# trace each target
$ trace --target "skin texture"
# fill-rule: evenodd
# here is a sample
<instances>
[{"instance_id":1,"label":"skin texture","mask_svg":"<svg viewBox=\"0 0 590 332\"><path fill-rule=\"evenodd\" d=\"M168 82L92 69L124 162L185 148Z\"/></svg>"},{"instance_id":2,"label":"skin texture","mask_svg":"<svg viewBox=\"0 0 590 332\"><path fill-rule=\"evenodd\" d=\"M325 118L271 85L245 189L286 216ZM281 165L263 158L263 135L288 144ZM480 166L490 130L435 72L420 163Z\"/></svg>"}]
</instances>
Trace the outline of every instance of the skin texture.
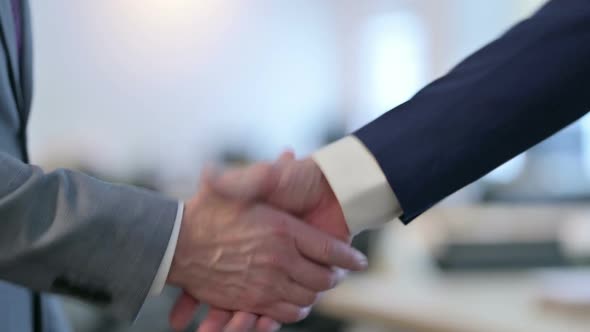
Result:
<instances>
[{"instance_id":1,"label":"skin texture","mask_svg":"<svg viewBox=\"0 0 590 332\"><path fill-rule=\"evenodd\" d=\"M308 225L346 243L350 243L351 237L340 206L324 175L312 159L296 160L292 152L284 152L275 164L259 163L243 168L231 169L211 180L211 189L224 197L243 202L264 202L301 218ZM270 332L277 331L280 327L279 321L264 314L260 315L245 311L227 311L212 307L208 315L199 328L198 332L216 332L227 331L231 332L248 331ZM180 298L171 312L170 318L171 326L177 330L185 328L191 320L200 302L186 292L179 297ZM341 270L332 269L336 274L336 279L344 275Z\"/></svg>"}]
</instances>

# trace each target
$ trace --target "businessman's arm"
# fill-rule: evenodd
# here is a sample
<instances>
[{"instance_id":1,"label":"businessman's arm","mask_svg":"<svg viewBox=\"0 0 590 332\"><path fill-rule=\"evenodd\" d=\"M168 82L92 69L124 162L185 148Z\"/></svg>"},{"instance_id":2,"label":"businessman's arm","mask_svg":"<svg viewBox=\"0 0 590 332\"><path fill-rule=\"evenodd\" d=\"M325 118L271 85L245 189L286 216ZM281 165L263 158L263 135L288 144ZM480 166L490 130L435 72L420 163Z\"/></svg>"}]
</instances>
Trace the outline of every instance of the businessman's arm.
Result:
<instances>
[{"instance_id":1,"label":"businessman's arm","mask_svg":"<svg viewBox=\"0 0 590 332\"><path fill-rule=\"evenodd\" d=\"M411 99L344 139L315 153L314 157L338 196L348 198L341 201L349 226L356 231L377 225L403 212L402 221L407 223L444 198L583 116L590 108L590 2L583 0L552 0L532 17L512 28L502 36L466 59L446 75L427 86ZM375 192L375 201L391 202L387 207L379 208L365 201L364 192ZM354 160L374 159L383 173L382 178L379 171ZM356 182L356 189L345 184L350 181ZM388 193L382 187L387 184L393 191ZM362 181L363 176L371 178L372 182ZM362 212L367 212L372 218L363 217ZM351 172L341 172L348 167ZM385 214L388 218L378 219Z\"/></svg>"},{"instance_id":2,"label":"businessman's arm","mask_svg":"<svg viewBox=\"0 0 590 332\"><path fill-rule=\"evenodd\" d=\"M178 215L178 203L155 193L131 187L107 183L73 171L61 170L46 174L36 167L26 164L0 152L0 175L4 181L0 187L0 278L40 291L54 292L78 297L107 307L120 318L134 319L152 285L165 253L170 251L169 241L174 229L180 232L167 278L168 282L188 290L193 296L225 309L255 312L286 322L298 321L308 313L306 307L315 300L316 293L333 287L334 280L333 271L319 264L363 270L366 258L344 243L325 235L283 212L261 204L250 204L224 199L205 187L186 203L180 226L174 224Z\"/></svg>"},{"instance_id":3,"label":"businessman's arm","mask_svg":"<svg viewBox=\"0 0 590 332\"><path fill-rule=\"evenodd\" d=\"M0 152L0 176L3 180L0 186L0 278L37 290L67 294L108 307L115 315L127 319L134 318L148 293L167 247L177 214L178 202L154 193L127 186L109 184L72 171L60 170L50 173L45 173L35 166L25 164Z\"/></svg>"},{"instance_id":4,"label":"businessman's arm","mask_svg":"<svg viewBox=\"0 0 590 332\"><path fill-rule=\"evenodd\" d=\"M315 153L312 158L276 168L267 168L262 176L255 166L227 175L218 182L217 190L229 196L270 201L277 206L307 215L340 214L344 216L325 220L321 227L351 236L365 229L378 226L396 217L407 223L447 196L484 175L506 161L541 141L584 115L590 107L590 3L585 0L552 0L531 18L520 23L502 36L466 59L446 75L424 88L414 97L351 135ZM298 204L301 197L311 197L317 200Z\"/></svg>"}]
</instances>

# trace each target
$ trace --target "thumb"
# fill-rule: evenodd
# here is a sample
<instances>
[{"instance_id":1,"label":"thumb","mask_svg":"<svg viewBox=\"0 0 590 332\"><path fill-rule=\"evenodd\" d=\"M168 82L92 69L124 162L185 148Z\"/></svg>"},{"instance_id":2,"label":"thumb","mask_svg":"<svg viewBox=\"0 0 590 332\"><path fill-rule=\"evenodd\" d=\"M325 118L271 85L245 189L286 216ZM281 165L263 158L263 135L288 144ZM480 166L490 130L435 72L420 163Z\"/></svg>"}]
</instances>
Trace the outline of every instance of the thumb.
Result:
<instances>
[{"instance_id":1,"label":"thumb","mask_svg":"<svg viewBox=\"0 0 590 332\"><path fill-rule=\"evenodd\" d=\"M279 174L273 165L268 163L258 163L244 167L229 169L219 176L209 182L209 186L216 192L228 198L246 201L262 200L266 199L271 192L276 188L279 178Z\"/></svg>"},{"instance_id":2,"label":"thumb","mask_svg":"<svg viewBox=\"0 0 590 332\"><path fill-rule=\"evenodd\" d=\"M215 182L220 175L220 173L219 169L212 164L206 164L203 168L200 175L200 184L201 188L210 188Z\"/></svg>"},{"instance_id":3,"label":"thumb","mask_svg":"<svg viewBox=\"0 0 590 332\"><path fill-rule=\"evenodd\" d=\"M187 327L195 315L200 303L190 295L183 291L183 293L178 297L176 302L173 308L170 313L169 317L169 321L172 328L176 331L181 331L187 328Z\"/></svg>"},{"instance_id":4,"label":"thumb","mask_svg":"<svg viewBox=\"0 0 590 332\"><path fill-rule=\"evenodd\" d=\"M273 191L269 201L272 204L288 211L297 214L306 212L318 205L325 192L325 188L322 181L324 175L313 160L309 158L301 160L288 160L292 157L287 152L282 155L275 165L276 173L276 190Z\"/></svg>"},{"instance_id":5,"label":"thumb","mask_svg":"<svg viewBox=\"0 0 590 332\"><path fill-rule=\"evenodd\" d=\"M290 149L287 149L283 151L275 163L276 166L280 166L286 164L295 160L296 159L294 151Z\"/></svg>"}]
</instances>

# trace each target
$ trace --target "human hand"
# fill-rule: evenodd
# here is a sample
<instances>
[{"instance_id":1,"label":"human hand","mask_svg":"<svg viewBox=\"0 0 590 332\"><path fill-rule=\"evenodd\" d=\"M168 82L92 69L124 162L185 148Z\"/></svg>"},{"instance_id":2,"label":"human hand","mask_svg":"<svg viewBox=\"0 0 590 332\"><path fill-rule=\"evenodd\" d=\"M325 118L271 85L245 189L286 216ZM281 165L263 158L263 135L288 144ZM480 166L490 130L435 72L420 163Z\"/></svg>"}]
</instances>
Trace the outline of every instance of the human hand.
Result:
<instances>
[{"instance_id":1,"label":"human hand","mask_svg":"<svg viewBox=\"0 0 590 332\"><path fill-rule=\"evenodd\" d=\"M310 225L344 241L350 242L351 236L341 207L325 176L313 159L309 158L297 160L292 152L287 151L274 163L258 163L242 168L230 169L212 181L212 189L223 196L244 201L262 201L301 218Z\"/></svg>"},{"instance_id":2,"label":"human hand","mask_svg":"<svg viewBox=\"0 0 590 332\"><path fill-rule=\"evenodd\" d=\"M282 322L294 322L304 318L309 311L306 307L314 302L318 292L330 289L334 284L334 272L324 266L337 266L348 269L361 270L367 265L364 257L341 241L318 231L285 213L259 203L248 203L244 200L231 200L211 190L214 182L207 181L206 185L191 201L187 202L176 253L169 276L169 282L184 288L192 297L221 308L261 314Z\"/></svg>"},{"instance_id":3,"label":"human hand","mask_svg":"<svg viewBox=\"0 0 590 332\"><path fill-rule=\"evenodd\" d=\"M244 201L262 200L302 217L307 223L344 241L350 242L350 234L339 204L325 177L312 159L296 160L292 152L285 152L275 164L261 163L242 168L229 170L212 182L212 187L227 197ZM255 328L260 332L272 332L277 330L281 325L267 317L262 317L246 312L240 312L232 313L213 308L201 326L202 331L212 332L221 331L226 325L229 331L248 331ZM186 326L194 314L198 303L187 294L183 294L179 299L172 312L170 319L172 325L178 329Z\"/></svg>"}]
</instances>

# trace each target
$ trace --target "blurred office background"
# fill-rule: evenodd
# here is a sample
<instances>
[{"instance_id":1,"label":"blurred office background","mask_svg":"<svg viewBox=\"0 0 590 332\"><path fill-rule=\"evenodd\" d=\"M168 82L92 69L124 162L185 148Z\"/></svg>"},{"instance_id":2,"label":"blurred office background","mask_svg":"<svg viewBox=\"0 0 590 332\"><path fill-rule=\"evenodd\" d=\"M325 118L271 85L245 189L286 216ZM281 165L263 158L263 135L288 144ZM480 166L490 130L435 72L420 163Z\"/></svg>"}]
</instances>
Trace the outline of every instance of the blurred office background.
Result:
<instances>
[{"instance_id":1,"label":"blurred office background","mask_svg":"<svg viewBox=\"0 0 590 332\"><path fill-rule=\"evenodd\" d=\"M542 5L543 0L241 0L119 0L85 1L32 1L35 54L35 97L29 136L33 161L49 170L59 167L78 168L105 179L142 185L182 198L190 195L197 188L199 170L208 162L232 164L276 157L284 148L292 148L301 156L350 132L412 96L420 88ZM406 229L394 222L382 231L365 234L356 244L371 254L372 272L356 277L328 296L310 320L287 329L298 331L576 331L587 331L590 296L584 265L589 262L590 218L584 218L590 206L590 120L586 118L498 169L484 179L459 192ZM150 299L134 327L111 320L98 309L68 299L65 304L76 331L167 331L167 312L174 300L175 290L168 289L162 298Z\"/></svg>"}]
</instances>

